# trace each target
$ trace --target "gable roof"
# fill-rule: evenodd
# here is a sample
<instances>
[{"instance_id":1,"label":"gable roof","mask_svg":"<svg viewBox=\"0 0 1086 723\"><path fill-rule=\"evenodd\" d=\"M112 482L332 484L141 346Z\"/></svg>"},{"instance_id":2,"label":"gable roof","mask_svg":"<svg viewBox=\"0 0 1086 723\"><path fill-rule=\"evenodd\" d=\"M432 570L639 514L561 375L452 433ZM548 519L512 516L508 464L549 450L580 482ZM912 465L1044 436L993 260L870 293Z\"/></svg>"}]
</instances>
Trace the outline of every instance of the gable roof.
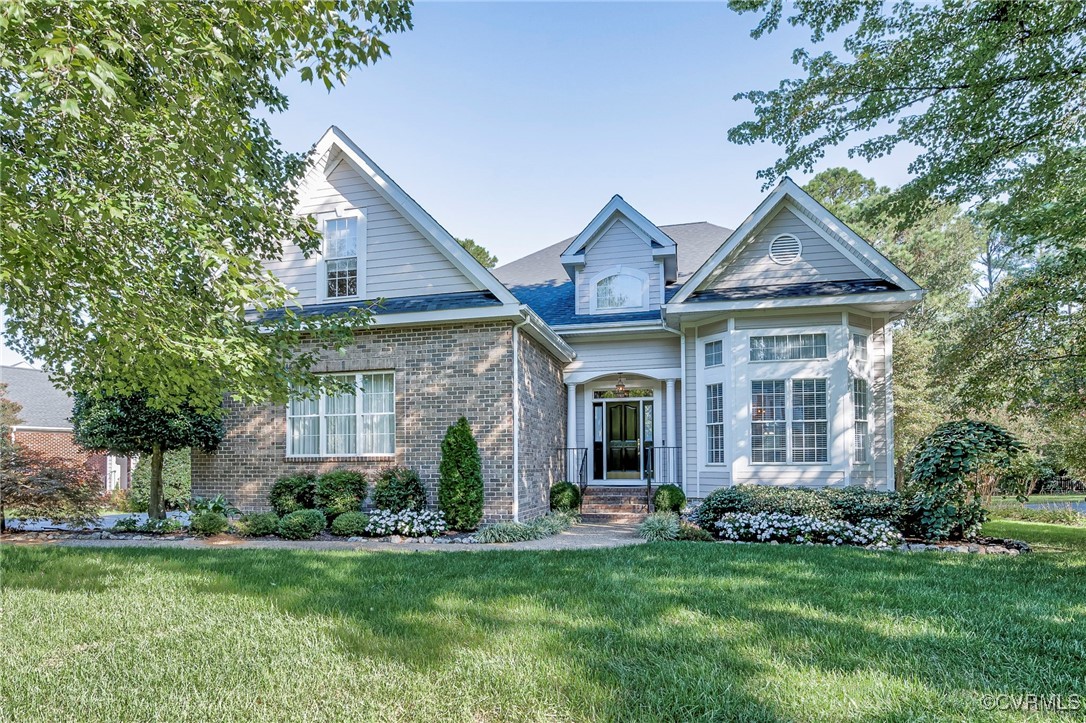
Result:
<instances>
[{"instance_id":1,"label":"gable roof","mask_svg":"<svg viewBox=\"0 0 1086 723\"><path fill-rule=\"evenodd\" d=\"M920 291L920 287L869 243L863 239L789 178L784 177L770 195L765 198L754 211L702 265L673 297L671 303L676 304L689 300L714 273L720 265L747 242L758 227L781 207L794 208L808 221L812 229L843 253L872 268L876 274L903 291Z\"/></svg>"},{"instance_id":2,"label":"gable roof","mask_svg":"<svg viewBox=\"0 0 1086 723\"><path fill-rule=\"evenodd\" d=\"M562 263L562 253L577 237L571 237L496 268L494 273L521 301L529 306L548 323L554 326L660 320L660 311L634 312L626 314L609 314L604 320L598 315L576 314L573 282L569 277ZM704 222L660 226L660 230L676 243L677 269L678 281L665 289L665 298L676 293L684 280L690 277L729 236L731 229Z\"/></svg>"},{"instance_id":3,"label":"gable roof","mask_svg":"<svg viewBox=\"0 0 1086 723\"><path fill-rule=\"evenodd\" d=\"M674 256L676 247L675 241L616 193L610 200L578 235L573 238L561 255L562 262L571 280L575 275L574 267L585 264L585 256L593 244L599 239L619 220L625 221L628 228L651 248L654 257L664 258L665 271L669 279L674 278L676 267Z\"/></svg>"},{"instance_id":4,"label":"gable roof","mask_svg":"<svg viewBox=\"0 0 1086 723\"><path fill-rule=\"evenodd\" d=\"M0 370L0 382L7 384L6 397L23 406L18 416L22 421L20 426L43 427L71 429L72 425L70 421L74 401L67 392L54 386L45 372L30 367L2 366Z\"/></svg>"},{"instance_id":5,"label":"gable roof","mask_svg":"<svg viewBox=\"0 0 1086 723\"><path fill-rule=\"evenodd\" d=\"M369 179L374 189L411 224L468 279L480 290L488 291L503 304L517 304L517 299L445 229L356 145L342 130L333 125L324 134L314 147L316 158L340 154L359 173ZM336 164L327 162L323 169L314 163L308 174L324 173L324 169L331 169ZM308 184L308 178L303 181L303 187Z\"/></svg>"}]
</instances>

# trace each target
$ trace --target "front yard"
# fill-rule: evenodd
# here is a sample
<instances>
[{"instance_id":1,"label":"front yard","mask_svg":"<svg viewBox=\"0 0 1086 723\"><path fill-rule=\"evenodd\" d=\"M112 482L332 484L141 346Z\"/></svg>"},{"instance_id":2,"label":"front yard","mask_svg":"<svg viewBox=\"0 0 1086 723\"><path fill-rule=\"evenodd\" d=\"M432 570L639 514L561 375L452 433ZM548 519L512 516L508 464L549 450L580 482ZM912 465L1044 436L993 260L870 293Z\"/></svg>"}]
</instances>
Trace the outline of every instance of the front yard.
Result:
<instances>
[{"instance_id":1,"label":"front yard","mask_svg":"<svg viewBox=\"0 0 1086 723\"><path fill-rule=\"evenodd\" d=\"M782 720L1016 720L1022 713L985 709L986 694L1086 694L1086 556L1082 552L1007 556L883 553L824 547L659 543L629 548L587 551L422 554L236 550L98 549L6 546L3 553L4 670L0 680L5 719L214 720Z\"/></svg>"}]
</instances>

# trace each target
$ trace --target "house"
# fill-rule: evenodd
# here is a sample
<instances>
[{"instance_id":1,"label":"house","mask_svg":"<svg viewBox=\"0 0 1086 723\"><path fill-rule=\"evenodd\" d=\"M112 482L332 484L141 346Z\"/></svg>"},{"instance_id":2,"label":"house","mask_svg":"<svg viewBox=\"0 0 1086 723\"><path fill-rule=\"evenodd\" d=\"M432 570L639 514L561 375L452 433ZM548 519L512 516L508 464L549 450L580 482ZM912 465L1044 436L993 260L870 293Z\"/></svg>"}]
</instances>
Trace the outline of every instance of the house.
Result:
<instances>
[{"instance_id":1,"label":"house","mask_svg":"<svg viewBox=\"0 0 1086 723\"><path fill-rule=\"evenodd\" d=\"M229 403L226 437L218 453L193 455L193 494L224 494L245 509L266 508L269 485L284 474L348 466L372 472L393 464L416 467L435 500L441 440L448 426L463 413L472 425L482 451L486 520L528 519L546 512L549 486L560 478L607 487L677 483L694 499L731 484L893 486L890 321L921 300L923 292L911 279L787 178L734 231L704 222L659 227L619 196L612 197L579 234L490 272L464 251L450 235L339 129L332 127L316 146L316 160L301 188L299 213L315 215L325 235L322 254L308 259L290 242L273 270L296 291L303 313L326 313L372 299L383 299L373 325L358 332L354 346L324 357L317 371L354 377L356 394L246 408Z\"/></svg>"},{"instance_id":2,"label":"house","mask_svg":"<svg viewBox=\"0 0 1086 723\"><path fill-rule=\"evenodd\" d=\"M18 416L21 422L11 427L11 442L47 457L57 457L84 464L95 472L106 491L128 489L134 462L131 458L86 450L75 443L71 419L73 400L69 393L55 386L46 373L28 366L11 366L0 366L0 383L6 385L5 396L21 406Z\"/></svg>"}]
</instances>

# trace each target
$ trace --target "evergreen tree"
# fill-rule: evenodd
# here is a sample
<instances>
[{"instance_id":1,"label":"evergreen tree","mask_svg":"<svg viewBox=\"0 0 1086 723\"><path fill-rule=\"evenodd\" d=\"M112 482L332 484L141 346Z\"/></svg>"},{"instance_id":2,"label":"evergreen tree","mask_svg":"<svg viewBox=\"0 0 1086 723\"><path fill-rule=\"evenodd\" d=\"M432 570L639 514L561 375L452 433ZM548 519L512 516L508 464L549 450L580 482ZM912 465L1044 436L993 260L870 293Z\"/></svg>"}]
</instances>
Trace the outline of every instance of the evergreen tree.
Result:
<instances>
[{"instance_id":1,"label":"evergreen tree","mask_svg":"<svg viewBox=\"0 0 1086 723\"><path fill-rule=\"evenodd\" d=\"M454 425L449 427L442 443L442 456L439 470L440 474L438 494L439 508L444 514L450 528L458 530L469 530L477 528L482 519L483 509L483 484L479 449L466 417L461 416Z\"/></svg>"}]
</instances>

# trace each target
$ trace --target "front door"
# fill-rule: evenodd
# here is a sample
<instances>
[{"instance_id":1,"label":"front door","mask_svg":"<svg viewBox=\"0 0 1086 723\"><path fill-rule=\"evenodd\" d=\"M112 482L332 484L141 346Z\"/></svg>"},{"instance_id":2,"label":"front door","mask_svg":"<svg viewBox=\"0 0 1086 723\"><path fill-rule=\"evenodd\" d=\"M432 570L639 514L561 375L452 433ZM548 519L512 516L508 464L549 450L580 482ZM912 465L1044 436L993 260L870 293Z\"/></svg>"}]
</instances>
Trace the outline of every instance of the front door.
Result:
<instances>
[{"instance_id":1,"label":"front door","mask_svg":"<svg viewBox=\"0 0 1086 723\"><path fill-rule=\"evenodd\" d=\"M640 428L641 406L640 402L629 402L617 403L613 402L606 405L607 417L606 437L607 441L607 461L606 470L608 479L641 479L640 459Z\"/></svg>"}]
</instances>

